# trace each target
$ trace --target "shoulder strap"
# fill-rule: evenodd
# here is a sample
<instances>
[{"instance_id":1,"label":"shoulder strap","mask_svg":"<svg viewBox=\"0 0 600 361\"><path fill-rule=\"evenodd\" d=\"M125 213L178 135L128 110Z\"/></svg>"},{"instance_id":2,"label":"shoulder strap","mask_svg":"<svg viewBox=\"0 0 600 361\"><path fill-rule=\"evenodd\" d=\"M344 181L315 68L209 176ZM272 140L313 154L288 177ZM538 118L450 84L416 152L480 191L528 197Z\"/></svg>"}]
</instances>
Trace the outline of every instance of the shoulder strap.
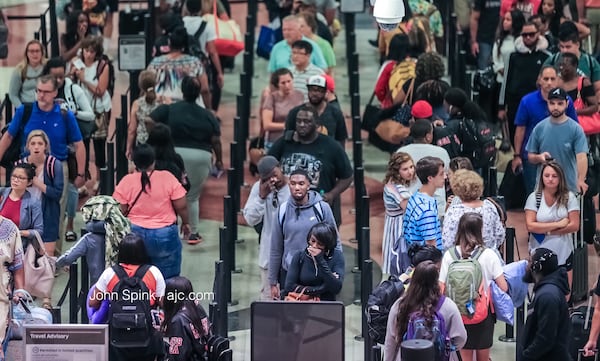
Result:
<instances>
[{"instance_id":1,"label":"shoulder strap","mask_svg":"<svg viewBox=\"0 0 600 361\"><path fill-rule=\"evenodd\" d=\"M317 218L318 222L322 222L324 218L321 203L320 205L321 201L317 202L313 205L313 210Z\"/></svg>"},{"instance_id":2,"label":"shoulder strap","mask_svg":"<svg viewBox=\"0 0 600 361\"><path fill-rule=\"evenodd\" d=\"M412 78L408 91L404 100L403 105L410 104L412 104L413 91L416 78Z\"/></svg>"},{"instance_id":3,"label":"shoulder strap","mask_svg":"<svg viewBox=\"0 0 600 361\"><path fill-rule=\"evenodd\" d=\"M98 59L98 64L97 66L96 73L93 79L95 80L99 79L99 77L102 73L104 71L104 67L107 65L107 61L103 58L102 57L99 61Z\"/></svg>"},{"instance_id":4,"label":"shoulder strap","mask_svg":"<svg viewBox=\"0 0 600 361\"><path fill-rule=\"evenodd\" d=\"M143 278L150 268L150 265L148 264L143 264L145 265L140 265L134 274L133 277L136 277L140 279L144 279Z\"/></svg>"},{"instance_id":5,"label":"shoulder strap","mask_svg":"<svg viewBox=\"0 0 600 361\"><path fill-rule=\"evenodd\" d=\"M33 103L26 103L25 105L24 103L24 108L20 124L19 131L19 132L23 133L26 125L28 122L32 114L33 108Z\"/></svg>"},{"instance_id":6,"label":"shoulder strap","mask_svg":"<svg viewBox=\"0 0 600 361\"><path fill-rule=\"evenodd\" d=\"M452 251L449 252L453 260L454 261L458 261L461 257L456 246L454 246L452 250Z\"/></svg>"},{"instance_id":7,"label":"shoulder strap","mask_svg":"<svg viewBox=\"0 0 600 361\"><path fill-rule=\"evenodd\" d=\"M483 247L477 246L473 251L471 254L470 258L474 260L478 260L478 259L481 255L483 252Z\"/></svg>"},{"instance_id":8,"label":"shoulder strap","mask_svg":"<svg viewBox=\"0 0 600 361\"><path fill-rule=\"evenodd\" d=\"M119 264L116 264L112 266L112 268L119 280L125 279L129 277L123 267Z\"/></svg>"},{"instance_id":9,"label":"shoulder strap","mask_svg":"<svg viewBox=\"0 0 600 361\"><path fill-rule=\"evenodd\" d=\"M54 181L55 171L55 165L56 159L54 156L50 155L49 154L45 161L46 171L50 177L50 181L52 182Z\"/></svg>"},{"instance_id":10,"label":"shoulder strap","mask_svg":"<svg viewBox=\"0 0 600 361\"><path fill-rule=\"evenodd\" d=\"M71 96L75 104L76 111L78 109L78 105L77 102L76 97L73 91L73 87L74 83L72 81L70 87Z\"/></svg>"},{"instance_id":11,"label":"shoulder strap","mask_svg":"<svg viewBox=\"0 0 600 361\"><path fill-rule=\"evenodd\" d=\"M536 191L535 195L536 201L536 210L538 210L541 204L542 195L541 191Z\"/></svg>"},{"instance_id":12,"label":"shoulder strap","mask_svg":"<svg viewBox=\"0 0 600 361\"><path fill-rule=\"evenodd\" d=\"M123 215L126 217L127 217L131 210L137 202L141 195L143 191L143 187L142 187L136 196L134 200Z\"/></svg>"},{"instance_id":13,"label":"shoulder strap","mask_svg":"<svg viewBox=\"0 0 600 361\"><path fill-rule=\"evenodd\" d=\"M428 10L424 15L424 16L428 18L432 15L438 10L436 6L432 4L430 4Z\"/></svg>"},{"instance_id":14,"label":"shoulder strap","mask_svg":"<svg viewBox=\"0 0 600 361\"><path fill-rule=\"evenodd\" d=\"M285 219L285 215L288 201L287 200L280 204L278 211L278 220L280 225L283 226L283 223Z\"/></svg>"},{"instance_id":15,"label":"shoulder strap","mask_svg":"<svg viewBox=\"0 0 600 361\"><path fill-rule=\"evenodd\" d=\"M441 295L438 301L436 308L436 312L440 312L439 311L441 308L445 300L445 296L443 295Z\"/></svg>"},{"instance_id":16,"label":"shoulder strap","mask_svg":"<svg viewBox=\"0 0 600 361\"><path fill-rule=\"evenodd\" d=\"M198 29L193 36L195 40L197 40L198 41L200 37L203 33L207 25L207 23L205 20L201 19L201 24Z\"/></svg>"}]
</instances>

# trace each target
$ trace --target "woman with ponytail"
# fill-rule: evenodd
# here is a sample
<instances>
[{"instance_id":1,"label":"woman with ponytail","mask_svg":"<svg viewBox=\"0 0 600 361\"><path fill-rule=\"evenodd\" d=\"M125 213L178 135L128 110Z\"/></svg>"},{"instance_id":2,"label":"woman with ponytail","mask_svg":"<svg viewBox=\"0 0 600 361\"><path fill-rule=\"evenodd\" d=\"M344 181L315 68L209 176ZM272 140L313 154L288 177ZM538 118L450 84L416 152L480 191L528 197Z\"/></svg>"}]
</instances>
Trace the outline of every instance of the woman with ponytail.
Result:
<instances>
[{"instance_id":1,"label":"woman with ponytail","mask_svg":"<svg viewBox=\"0 0 600 361\"><path fill-rule=\"evenodd\" d=\"M157 96L155 91L156 81L156 72L149 70L145 70L140 73L138 80L138 84L140 91L140 97L134 101L131 108L130 119L128 126L128 130L126 154L127 158L131 160L132 152L136 145L146 143L150 131L146 128L146 122L151 112L164 102L165 99L161 96Z\"/></svg>"},{"instance_id":2,"label":"woman with ponytail","mask_svg":"<svg viewBox=\"0 0 600 361\"><path fill-rule=\"evenodd\" d=\"M208 318L206 313L202 306L195 301L199 298L194 292L190 280L184 277L174 277L167 280L164 300L163 305L165 317L160 329L168 340L169 345L166 359L170 361L195 361L206 360L206 343L210 331Z\"/></svg>"},{"instance_id":3,"label":"woman with ponytail","mask_svg":"<svg viewBox=\"0 0 600 361\"><path fill-rule=\"evenodd\" d=\"M186 191L177 179L169 171L155 170L155 154L153 148L145 143L134 148L132 156L137 172L125 176L116 187L113 197L120 203L123 214L128 217L131 223L132 232L137 234L143 239L152 263L158 267L166 279L179 275L181 268L181 256L182 246L177 225L177 216L182 220L181 231L185 237L191 233L185 195Z\"/></svg>"}]
</instances>

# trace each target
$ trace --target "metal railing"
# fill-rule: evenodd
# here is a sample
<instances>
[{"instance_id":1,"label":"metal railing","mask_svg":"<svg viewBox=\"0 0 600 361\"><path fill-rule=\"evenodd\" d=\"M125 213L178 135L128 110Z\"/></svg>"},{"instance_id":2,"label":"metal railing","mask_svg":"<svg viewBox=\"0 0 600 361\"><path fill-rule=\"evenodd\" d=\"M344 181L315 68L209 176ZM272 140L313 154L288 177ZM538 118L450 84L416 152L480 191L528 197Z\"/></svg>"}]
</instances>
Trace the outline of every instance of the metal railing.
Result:
<instances>
[{"instance_id":1,"label":"metal railing","mask_svg":"<svg viewBox=\"0 0 600 361\"><path fill-rule=\"evenodd\" d=\"M49 0L49 5L47 9L39 15L9 15L5 18L10 21L15 20L40 20L40 27L35 31L33 35L35 39L40 41L44 47L47 54L51 57L59 56L60 53L59 42L56 13L56 0ZM48 51L48 47L50 44L50 51ZM49 30L50 35L47 34Z\"/></svg>"}]
</instances>

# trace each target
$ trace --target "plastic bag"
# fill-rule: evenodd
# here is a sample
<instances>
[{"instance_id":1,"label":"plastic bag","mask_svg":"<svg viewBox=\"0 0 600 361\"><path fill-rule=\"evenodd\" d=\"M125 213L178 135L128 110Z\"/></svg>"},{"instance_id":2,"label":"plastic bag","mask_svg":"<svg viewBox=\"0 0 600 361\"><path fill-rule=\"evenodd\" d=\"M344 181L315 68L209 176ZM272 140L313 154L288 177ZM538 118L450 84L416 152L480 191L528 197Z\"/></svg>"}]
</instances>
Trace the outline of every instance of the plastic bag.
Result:
<instances>
[{"instance_id":1,"label":"plastic bag","mask_svg":"<svg viewBox=\"0 0 600 361\"><path fill-rule=\"evenodd\" d=\"M501 290L495 282L491 282L491 287L492 299L494 307L497 320L504 322L512 326L514 322L514 307L513 302L510 296L505 292Z\"/></svg>"}]
</instances>

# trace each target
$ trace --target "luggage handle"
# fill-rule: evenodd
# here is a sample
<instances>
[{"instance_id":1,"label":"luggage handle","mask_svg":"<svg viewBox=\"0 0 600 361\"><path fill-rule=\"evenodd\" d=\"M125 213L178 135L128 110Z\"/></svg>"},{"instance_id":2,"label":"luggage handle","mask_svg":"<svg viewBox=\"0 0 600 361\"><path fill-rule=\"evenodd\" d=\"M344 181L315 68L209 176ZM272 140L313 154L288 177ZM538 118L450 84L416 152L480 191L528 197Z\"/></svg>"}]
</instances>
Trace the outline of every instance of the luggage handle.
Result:
<instances>
[{"instance_id":1,"label":"luggage handle","mask_svg":"<svg viewBox=\"0 0 600 361\"><path fill-rule=\"evenodd\" d=\"M582 356L584 352L584 349L578 349L578 354L577 361L581 361ZM594 361L598 361L598 349L591 350L594 352Z\"/></svg>"},{"instance_id":2,"label":"luggage handle","mask_svg":"<svg viewBox=\"0 0 600 361\"><path fill-rule=\"evenodd\" d=\"M588 330L590 326L590 317L592 305L593 295L593 291L590 291L590 294L588 298L588 303L585 317L584 326L584 330Z\"/></svg>"}]
</instances>

